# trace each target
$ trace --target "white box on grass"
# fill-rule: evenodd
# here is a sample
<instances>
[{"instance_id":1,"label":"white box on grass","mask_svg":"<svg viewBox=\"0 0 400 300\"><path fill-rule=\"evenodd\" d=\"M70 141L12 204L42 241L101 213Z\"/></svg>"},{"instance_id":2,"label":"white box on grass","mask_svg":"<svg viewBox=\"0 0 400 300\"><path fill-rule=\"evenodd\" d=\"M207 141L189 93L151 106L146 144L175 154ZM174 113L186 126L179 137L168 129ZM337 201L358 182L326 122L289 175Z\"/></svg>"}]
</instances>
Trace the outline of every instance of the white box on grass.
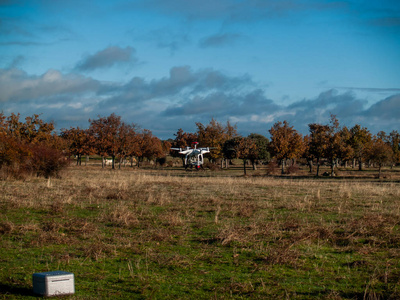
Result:
<instances>
[{"instance_id":1,"label":"white box on grass","mask_svg":"<svg viewBox=\"0 0 400 300\"><path fill-rule=\"evenodd\" d=\"M52 272L34 273L33 276L33 291L35 294L39 294L47 297L61 295L74 294L75 290L74 283L74 274L69 272L61 271L50 271Z\"/></svg>"}]
</instances>

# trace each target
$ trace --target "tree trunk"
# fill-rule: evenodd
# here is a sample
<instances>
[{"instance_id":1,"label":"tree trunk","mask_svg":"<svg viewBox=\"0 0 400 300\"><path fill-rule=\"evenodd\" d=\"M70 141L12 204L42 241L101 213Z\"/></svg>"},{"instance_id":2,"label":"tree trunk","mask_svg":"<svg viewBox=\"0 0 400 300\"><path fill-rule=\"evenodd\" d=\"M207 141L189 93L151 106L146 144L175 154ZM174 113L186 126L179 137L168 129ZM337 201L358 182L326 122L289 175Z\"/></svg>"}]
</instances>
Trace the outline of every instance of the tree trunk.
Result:
<instances>
[{"instance_id":1,"label":"tree trunk","mask_svg":"<svg viewBox=\"0 0 400 300\"><path fill-rule=\"evenodd\" d=\"M353 162L352 167L354 170L356 166L356 158L353 158Z\"/></svg>"},{"instance_id":2,"label":"tree trunk","mask_svg":"<svg viewBox=\"0 0 400 300\"><path fill-rule=\"evenodd\" d=\"M246 177L247 173L246 170L247 172L246 167L247 161L245 158L243 161L244 174Z\"/></svg>"},{"instance_id":3,"label":"tree trunk","mask_svg":"<svg viewBox=\"0 0 400 300\"><path fill-rule=\"evenodd\" d=\"M285 164L285 159L282 159L281 162L281 174L284 174Z\"/></svg>"},{"instance_id":4,"label":"tree trunk","mask_svg":"<svg viewBox=\"0 0 400 300\"><path fill-rule=\"evenodd\" d=\"M115 157L113 154L112 159L112 169L115 169Z\"/></svg>"},{"instance_id":5,"label":"tree trunk","mask_svg":"<svg viewBox=\"0 0 400 300\"><path fill-rule=\"evenodd\" d=\"M105 166L105 159L102 155L101 160L102 158L102 168L106 167Z\"/></svg>"},{"instance_id":6,"label":"tree trunk","mask_svg":"<svg viewBox=\"0 0 400 300\"><path fill-rule=\"evenodd\" d=\"M334 169L336 164L334 159L332 159L331 164L331 177L335 176L334 175Z\"/></svg>"},{"instance_id":7,"label":"tree trunk","mask_svg":"<svg viewBox=\"0 0 400 300\"><path fill-rule=\"evenodd\" d=\"M359 171L362 171L362 161L360 157L358 161L359 165Z\"/></svg>"},{"instance_id":8,"label":"tree trunk","mask_svg":"<svg viewBox=\"0 0 400 300\"><path fill-rule=\"evenodd\" d=\"M311 159L307 159L307 161L309 168L309 172L312 173L313 169L313 160Z\"/></svg>"},{"instance_id":9,"label":"tree trunk","mask_svg":"<svg viewBox=\"0 0 400 300\"><path fill-rule=\"evenodd\" d=\"M319 167L320 169L319 156L317 159L317 171L316 175L318 178L319 174Z\"/></svg>"}]
</instances>

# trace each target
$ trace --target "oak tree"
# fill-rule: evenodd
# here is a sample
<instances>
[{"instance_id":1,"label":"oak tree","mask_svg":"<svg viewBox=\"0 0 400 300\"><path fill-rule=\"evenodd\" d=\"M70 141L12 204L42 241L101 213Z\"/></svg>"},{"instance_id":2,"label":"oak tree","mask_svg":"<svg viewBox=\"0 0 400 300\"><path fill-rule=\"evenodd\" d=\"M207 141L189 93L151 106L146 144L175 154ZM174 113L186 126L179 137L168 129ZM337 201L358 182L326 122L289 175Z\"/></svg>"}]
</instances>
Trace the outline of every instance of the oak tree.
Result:
<instances>
[{"instance_id":1,"label":"oak tree","mask_svg":"<svg viewBox=\"0 0 400 300\"><path fill-rule=\"evenodd\" d=\"M392 149L393 154L392 159L392 166L400 163L400 133L399 133L395 130L391 131L388 138L388 142Z\"/></svg>"},{"instance_id":2,"label":"oak tree","mask_svg":"<svg viewBox=\"0 0 400 300\"><path fill-rule=\"evenodd\" d=\"M319 176L320 160L326 156L329 140L329 131L330 129L328 125L323 125L314 123L309 125L310 137L308 145L308 149L309 153L312 157L316 158L317 168L316 176Z\"/></svg>"},{"instance_id":3,"label":"oak tree","mask_svg":"<svg viewBox=\"0 0 400 300\"><path fill-rule=\"evenodd\" d=\"M224 142L223 151L226 157L230 159L238 158L243 160L243 167L244 175L248 174L247 173L246 166L248 160L254 159L257 155L257 150L258 152L257 146L255 140L248 137L235 137Z\"/></svg>"},{"instance_id":4,"label":"oak tree","mask_svg":"<svg viewBox=\"0 0 400 300\"><path fill-rule=\"evenodd\" d=\"M144 160L144 158L151 160L164 156L165 154L163 150L163 146L161 140L155 136L154 136L150 130L145 129L138 135L139 139L139 145L137 154L138 158L138 159L137 163L139 168L139 162Z\"/></svg>"},{"instance_id":5,"label":"oak tree","mask_svg":"<svg viewBox=\"0 0 400 300\"><path fill-rule=\"evenodd\" d=\"M350 129L351 134L350 143L354 152L354 160L357 160L359 165L359 169L361 172L362 168L362 164L365 159L366 159L369 149L370 145L371 147L372 136L368 129L357 124Z\"/></svg>"},{"instance_id":6,"label":"oak tree","mask_svg":"<svg viewBox=\"0 0 400 300\"><path fill-rule=\"evenodd\" d=\"M380 179L381 175L381 170L383 166L391 161L392 157L392 149L389 144L385 142L382 138L375 136L371 142L371 146L369 150L369 157L373 162L377 164L379 169L379 174L378 176Z\"/></svg>"},{"instance_id":7,"label":"oak tree","mask_svg":"<svg viewBox=\"0 0 400 300\"><path fill-rule=\"evenodd\" d=\"M274 124L269 131L271 138L270 146L269 148L272 155L274 157L281 163L282 173L284 175L285 165L285 161L289 159L295 159L301 156L304 150L304 146L302 136L286 121L281 122L279 121Z\"/></svg>"},{"instance_id":8,"label":"oak tree","mask_svg":"<svg viewBox=\"0 0 400 300\"><path fill-rule=\"evenodd\" d=\"M256 170L256 162L260 160L266 161L265 160L270 160L270 154L268 150L269 145L269 141L268 138L260 134L252 133L247 137L250 139L255 142L256 147L256 151L252 153L252 154L249 158L252 164L253 168L253 170Z\"/></svg>"},{"instance_id":9,"label":"oak tree","mask_svg":"<svg viewBox=\"0 0 400 300\"><path fill-rule=\"evenodd\" d=\"M232 126L228 120L226 127L217 121L213 117L208 125L204 125L201 123L196 123L197 129L198 142L203 146L212 148L212 151L210 153L210 158L215 162L218 160L223 158L223 146L225 142L229 139L239 136L236 130L236 126Z\"/></svg>"},{"instance_id":10,"label":"oak tree","mask_svg":"<svg viewBox=\"0 0 400 300\"><path fill-rule=\"evenodd\" d=\"M71 127L70 129L62 129L60 135L63 138L67 141L68 147L70 154L75 156L77 160L77 165L81 165L82 156L94 154L94 146L93 148L94 143L93 136L90 134L88 129L74 128Z\"/></svg>"},{"instance_id":11,"label":"oak tree","mask_svg":"<svg viewBox=\"0 0 400 300\"><path fill-rule=\"evenodd\" d=\"M40 118L40 115L35 114L25 118L25 122L20 121L20 114L12 114L6 118L2 112L0 115L0 168L4 168L8 174L15 177L19 177L25 174L33 173L39 176L43 176L47 177L54 176L59 176L59 171L66 167L68 163L62 151L63 146L61 140L53 133L54 127L53 122L47 123Z\"/></svg>"},{"instance_id":12,"label":"oak tree","mask_svg":"<svg viewBox=\"0 0 400 300\"><path fill-rule=\"evenodd\" d=\"M100 155L103 159L102 167L104 168L104 159L107 155L112 157L112 169L115 169L115 157L119 154L120 146L120 141L119 136L122 124L121 117L116 115L113 113L107 117L101 117L100 115L98 119L90 120L89 118L90 125L89 129L90 133L94 138L94 146L98 155Z\"/></svg>"}]
</instances>

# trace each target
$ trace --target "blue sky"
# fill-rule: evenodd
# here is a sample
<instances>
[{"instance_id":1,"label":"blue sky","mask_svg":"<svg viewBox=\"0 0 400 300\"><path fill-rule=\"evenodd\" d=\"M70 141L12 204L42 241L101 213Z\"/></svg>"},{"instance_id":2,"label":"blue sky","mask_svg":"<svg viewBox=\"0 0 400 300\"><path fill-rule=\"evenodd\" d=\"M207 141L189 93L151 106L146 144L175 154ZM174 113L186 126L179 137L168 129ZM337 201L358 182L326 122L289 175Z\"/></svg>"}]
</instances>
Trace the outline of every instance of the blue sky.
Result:
<instances>
[{"instance_id":1,"label":"blue sky","mask_svg":"<svg viewBox=\"0 0 400 300\"><path fill-rule=\"evenodd\" d=\"M400 130L400 4L398 0L345 1L315 0L150 0L112 1L90 0L85 1L37 0L0 0L0 110L8 115L12 112L25 116L40 112L46 121L54 120L57 128L88 127L88 119L115 113L125 121L135 123L162 138L170 138L180 128L191 133L196 130L195 122L208 123L212 117L223 123L229 121L237 125L240 133L246 135L253 132L266 135L274 122L286 120L303 134L307 133L309 123L328 123L330 113L336 114L341 124L350 127L357 123L367 127L371 132Z\"/></svg>"}]
</instances>

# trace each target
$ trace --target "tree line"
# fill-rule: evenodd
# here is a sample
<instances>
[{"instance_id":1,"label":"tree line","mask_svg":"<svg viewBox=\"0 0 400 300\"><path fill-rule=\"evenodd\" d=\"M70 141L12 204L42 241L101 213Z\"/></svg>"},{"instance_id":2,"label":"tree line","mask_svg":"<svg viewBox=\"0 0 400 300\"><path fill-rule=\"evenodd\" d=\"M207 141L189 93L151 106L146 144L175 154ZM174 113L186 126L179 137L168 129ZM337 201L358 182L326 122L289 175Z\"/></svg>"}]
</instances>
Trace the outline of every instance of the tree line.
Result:
<instances>
[{"instance_id":1,"label":"tree line","mask_svg":"<svg viewBox=\"0 0 400 300\"><path fill-rule=\"evenodd\" d=\"M313 123L308 125L309 133L304 136L286 121L276 123L269 129L270 139L260 134L253 133L245 137L238 134L237 127L228 121L225 125L213 119L208 124L196 123L197 132L186 132L180 129L174 134L175 138L163 141L153 135L150 130L142 129L136 124L123 122L120 116L113 113L109 116L89 120L89 127L85 129L79 128L62 129L59 135L55 134L53 123L46 123L37 115L25 118L25 122L21 121L19 115L12 114L8 117L0 113L0 168L9 172L19 174L26 172L34 172L38 175L48 176L55 174L66 165L64 157L75 156L77 164L81 164L83 156L100 155L103 168L106 156L112 158L112 168L129 158L132 166L134 161L137 166L146 159L164 162L167 155L178 156L170 147L183 148L191 146L196 140L201 146L213 148L208 158L211 163L227 168L231 159L242 159L244 172L249 162L255 170L257 163L274 160L281 166L281 173L285 173L300 159L308 164L310 172L314 172L314 166L319 176L321 162L327 162L331 168L331 176L336 166L349 164L362 170L363 164L376 164L379 168L379 174L384 165L395 165L400 163L400 134L394 130L388 134L382 131L374 135L366 128L357 124L350 128L341 125L333 114L326 124Z\"/></svg>"},{"instance_id":2,"label":"tree line","mask_svg":"<svg viewBox=\"0 0 400 300\"><path fill-rule=\"evenodd\" d=\"M253 133L246 137L239 136L235 127L228 123L225 127L213 119L207 126L197 122L197 133L184 133L181 128L172 142L174 147L189 146L192 141L197 140L201 145L214 147L210 158L215 161L220 160L222 166L227 164L231 158L243 159L244 173L246 173L246 163L251 162L254 170L258 161L269 161L274 158L281 167L282 175L301 158L308 164L311 174L316 164L316 175L319 176L320 166L323 160L331 166L331 173L333 177L335 167L342 165L347 166L350 162L355 169L357 165L360 171L364 164L377 164L380 176L383 165L389 165L393 166L400 163L400 134L394 130L388 134L382 131L373 136L368 129L357 124L350 128L345 126L341 127L336 116L332 115L326 124L312 123L308 125L310 134L303 136L286 121L276 123L269 129L270 139L262 135Z\"/></svg>"},{"instance_id":3,"label":"tree line","mask_svg":"<svg viewBox=\"0 0 400 300\"><path fill-rule=\"evenodd\" d=\"M144 159L150 160L160 158L165 156L171 146L168 141L162 141L152 134L151 130L141 129L135 124L129 124L122 121L121 117L113 114L107 117L100 117L97 119L89 120L90 125L88 129L74 128L66 129L62 129L60 135L67 143L69 154L74 155L77 159L77 164L81 165L82 157L96 154L102 157L102 166L104 167L105 157L111 157L112 161L112 167L114 170L117 160L119 164L128 157L133 165L133 157L137 158L136 163L138 167Z\"/></svg>"}]
</instances>

